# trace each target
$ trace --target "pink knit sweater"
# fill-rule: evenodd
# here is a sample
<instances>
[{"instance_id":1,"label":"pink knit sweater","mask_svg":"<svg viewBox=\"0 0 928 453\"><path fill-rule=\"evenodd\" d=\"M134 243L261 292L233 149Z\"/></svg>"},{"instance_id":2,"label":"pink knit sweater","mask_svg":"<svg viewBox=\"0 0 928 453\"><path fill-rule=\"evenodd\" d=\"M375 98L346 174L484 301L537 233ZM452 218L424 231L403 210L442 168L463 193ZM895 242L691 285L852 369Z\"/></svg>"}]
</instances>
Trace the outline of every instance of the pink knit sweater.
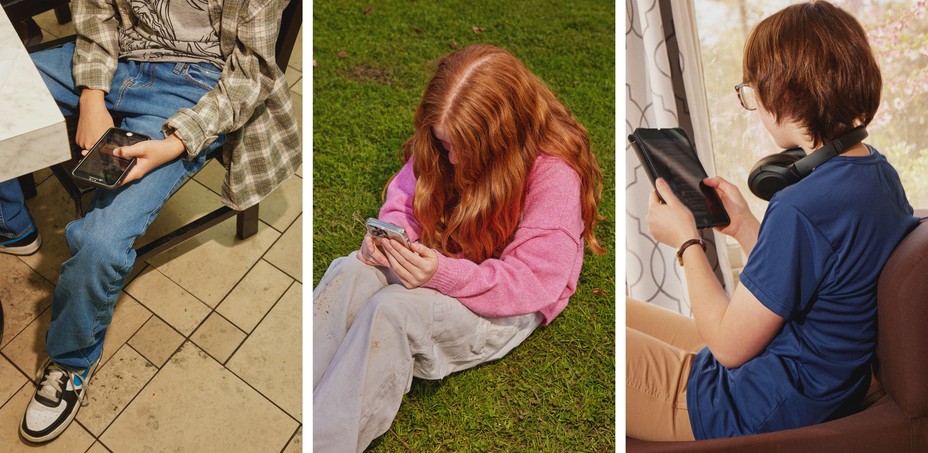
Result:
<instances>
[{"instance_id":1,"label":"pink knit sweater","mask_svg":"<svg viewBox=\"0 0 928 453\"><path fill-rule=\"evenodd\" d=\"M580 179L576 172L559 158L542 155L537 159L529 176L523 216L512 240L503 251L499 259L489 259L478 265L470 260L448 257L439 253L439 267L433 277L423 285L455 298L476 314L487 317L504 317L539 312L543 315L546 326L566 307L569 298L575 291L584 256L583 227L580 198ZM388 187L386 199L378 218L404 227L413 242L421 236L421 226L412 213L412 201L416 182L410 158Z\"/></svg>"}]
</instances>

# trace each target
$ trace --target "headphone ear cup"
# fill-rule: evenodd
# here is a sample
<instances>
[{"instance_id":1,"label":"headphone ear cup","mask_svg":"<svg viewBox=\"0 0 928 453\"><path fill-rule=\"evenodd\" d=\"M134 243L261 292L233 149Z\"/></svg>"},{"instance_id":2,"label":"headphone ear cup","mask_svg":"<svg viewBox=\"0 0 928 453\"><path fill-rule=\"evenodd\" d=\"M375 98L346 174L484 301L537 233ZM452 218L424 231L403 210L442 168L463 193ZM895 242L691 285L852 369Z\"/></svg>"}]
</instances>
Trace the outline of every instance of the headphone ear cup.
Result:
<instances>
[{"instance_id":1,"label":"headphone ear cup","mask_svg":"<svg viewBox=\"0 0 928 453\"><path fill-rule=\"evenodd\" d=\"M794 153L780 153L767 156L758 161L751 169L748 180L748 184L750 189L753 194L762 199L768 201L780 190L798 181L798 178L790 171L788 167L796 162L801 158Z\"/></svg>"}]
</instances>

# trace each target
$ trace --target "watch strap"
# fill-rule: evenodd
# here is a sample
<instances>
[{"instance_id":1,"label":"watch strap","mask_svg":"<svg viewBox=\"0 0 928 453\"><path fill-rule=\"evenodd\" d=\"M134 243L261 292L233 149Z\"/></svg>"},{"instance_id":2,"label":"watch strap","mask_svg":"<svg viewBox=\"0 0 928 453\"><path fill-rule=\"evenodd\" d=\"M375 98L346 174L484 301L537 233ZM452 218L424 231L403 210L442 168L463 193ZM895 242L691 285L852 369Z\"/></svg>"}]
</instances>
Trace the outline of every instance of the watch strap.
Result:
<instances>
[{"instance_id":1,"label":"watch strap","mask_svg":"<svg viewBox=\"0 0 928 453\"><path fill-rule=\"evenodd\" d=\"M688 240L682 244L676 253L677 261L681 266L684 264L683 259L683 255L686 249L692 245L699 244L705 252L707 247L706 243L701 238L697 238Z\"/></svg>"}]
</instances>

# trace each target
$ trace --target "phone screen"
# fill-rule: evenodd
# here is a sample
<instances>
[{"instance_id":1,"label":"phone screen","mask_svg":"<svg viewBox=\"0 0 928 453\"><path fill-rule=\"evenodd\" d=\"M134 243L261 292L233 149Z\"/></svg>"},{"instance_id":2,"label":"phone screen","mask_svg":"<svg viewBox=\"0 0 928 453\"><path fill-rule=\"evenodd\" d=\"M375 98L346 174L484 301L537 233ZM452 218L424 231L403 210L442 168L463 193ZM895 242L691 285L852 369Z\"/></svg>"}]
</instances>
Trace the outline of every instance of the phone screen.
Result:
<instances>
[{"instance_id":1,"label":"phone screen","mask_svg":"<svg viewBox=\"0 0 928 453\"><path fill-rule=\"evenodd\" d=\"M112 128L95 145L74 170L74 176L105 186L115 186L132 164L132 160L115 156L112 151L119 147L131 145L148 139L148 137L125 130Z\"/></svg>"},{"instance_id":2,"label":"phone screen","mask_svg":"<svg viewBox=\"0 0 928 453\"><path fill-rule=\"evenodd\" d=\"M708 176L698 159L696 152L688 138L682 130L675 129L638 129L632 142L649 171L652 181L659 177L665 179L679 199L692 211L698 227L703 228L713 226L727 225L730 221L718 196L714 189L705 185L702 181Z\"/></svg>"}]
</instances>

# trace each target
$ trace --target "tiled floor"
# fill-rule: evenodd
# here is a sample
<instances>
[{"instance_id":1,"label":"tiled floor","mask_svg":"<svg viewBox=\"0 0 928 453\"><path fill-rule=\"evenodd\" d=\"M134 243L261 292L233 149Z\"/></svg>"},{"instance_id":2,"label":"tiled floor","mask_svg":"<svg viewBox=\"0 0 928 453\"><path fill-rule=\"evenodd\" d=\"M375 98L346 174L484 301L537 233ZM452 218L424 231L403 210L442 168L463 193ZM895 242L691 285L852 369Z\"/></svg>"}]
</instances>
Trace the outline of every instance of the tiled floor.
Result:
<instances>
[{"instance_id":1,"label":"tiled floor","mask_svg":"<svg viewBox=\"0 0 928 453\"><path fill-rule=\"evenodd\" d=\"M245 241L234 238L235 224L231 219L152 259L123 290L105 341L103 362L89 388L89 404L81 409L76 420L60 438L39 448L22 443L17 428L34 387L35 374L44 356L44 337L51 315L49 308L62 261L68 256L62 229L75 216L70 200L49 171L37 172L38 196L27 203L44 239L41 251L29 257L0 256L0 297L6 317L6 328L0 343L0 451L106 452L163 451L207 452L212 451L302 451L301 338L302 294L301 230L302 226L302 171L287 181L261 204L259 232ZM170 200L148 232L152 237L218 207L223 168L213 161ZM286 75L291 86L297 116L301 121L302 61L299 40ZM47 39L71 34L70 24L59 27L50 11L39 18Z\"/></svg>"}]
</instances>

